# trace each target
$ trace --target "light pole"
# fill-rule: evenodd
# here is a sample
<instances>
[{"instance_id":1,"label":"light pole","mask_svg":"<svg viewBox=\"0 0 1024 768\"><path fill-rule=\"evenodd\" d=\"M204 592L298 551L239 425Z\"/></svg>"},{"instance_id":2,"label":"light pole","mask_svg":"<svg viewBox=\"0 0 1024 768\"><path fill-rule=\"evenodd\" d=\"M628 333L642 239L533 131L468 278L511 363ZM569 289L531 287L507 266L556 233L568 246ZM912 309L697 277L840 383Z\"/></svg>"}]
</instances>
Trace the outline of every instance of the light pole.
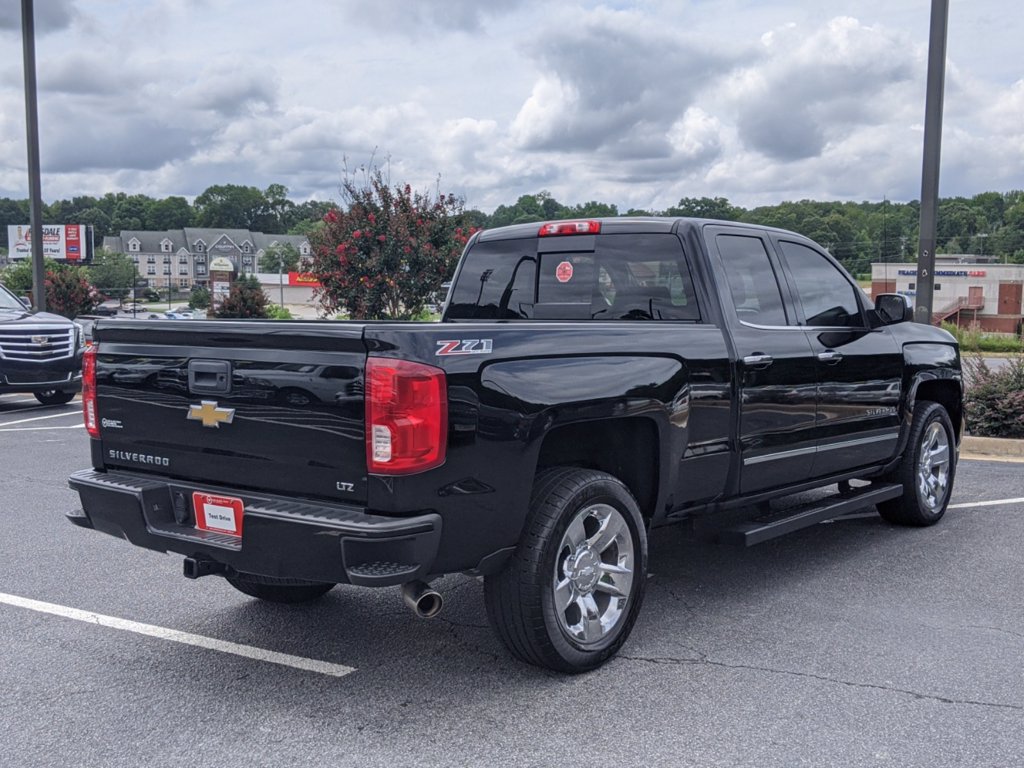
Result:
<instances>
[{"instance_id":1,"label":"light pole","mask_svg":"<svg viewBox=\"0 0 1024 768\"><path fill-rule=\"evenodd\" d=\"M284 307L284 295L283 290L284 286L283 279L283 254L279 252L278 254L279 268L279 278L280 300L280 305L283 310Z\"/></svg>"}]
</instances>

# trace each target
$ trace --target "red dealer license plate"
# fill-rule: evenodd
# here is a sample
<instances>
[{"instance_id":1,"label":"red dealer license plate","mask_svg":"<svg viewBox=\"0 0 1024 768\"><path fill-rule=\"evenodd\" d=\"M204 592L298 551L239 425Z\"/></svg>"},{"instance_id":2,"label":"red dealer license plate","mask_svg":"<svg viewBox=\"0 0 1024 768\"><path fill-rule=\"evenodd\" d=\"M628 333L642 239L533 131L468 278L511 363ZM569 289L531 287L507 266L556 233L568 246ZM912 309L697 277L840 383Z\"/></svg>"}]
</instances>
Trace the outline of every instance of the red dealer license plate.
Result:
<instances>
[{"instance_id":1,"label":"red dealer license plate","mask_svg":"<svg viewBox=\"0 0 1024 768\"><path fill-rule=\"evenodd\" d=\"M221 496L198 492L193 492L193 502L196 518L196 527L202 530L241 537L244 511L243 501L238 498Z\"/></svg>"}]
</instances>

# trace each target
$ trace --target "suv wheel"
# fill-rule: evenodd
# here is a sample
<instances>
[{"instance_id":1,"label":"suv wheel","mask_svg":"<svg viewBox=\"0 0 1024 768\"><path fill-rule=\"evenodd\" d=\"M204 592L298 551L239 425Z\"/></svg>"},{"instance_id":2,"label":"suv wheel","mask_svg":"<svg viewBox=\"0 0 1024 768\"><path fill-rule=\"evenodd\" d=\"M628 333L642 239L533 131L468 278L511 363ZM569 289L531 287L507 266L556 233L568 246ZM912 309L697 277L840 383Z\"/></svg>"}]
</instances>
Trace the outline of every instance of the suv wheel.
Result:
<instances>
[{"instance_id":1,"label":"suv wheel","mask_svg":"<svg viewBox=\"0 0 1024 768\"><path fill-rule=\"evenodd\" d=\"M76 396L76 391L68 392L56 390L47 390L45 391L38 391L33 393L34 397L43 405L61 405L69 402Z\"/></svg>"},{"instance_id":2,"label":"suv wheel","mask_svg":"<svg viewBox=\"0 0 1024 768\"><path fill-rule=\"evenodd\" d=\"M577 673L595 669L615 654L628 638L641 606L645 588L647 547L644 525L638 505L628 489L617 479L603 472L570 468L560 468L541 472L534 485L530 511L521 540L509 564L501 573L485 578L485 599L489 621L500 639L513 655L525 662L563 672Z\"/></svg>"}]
</instances>

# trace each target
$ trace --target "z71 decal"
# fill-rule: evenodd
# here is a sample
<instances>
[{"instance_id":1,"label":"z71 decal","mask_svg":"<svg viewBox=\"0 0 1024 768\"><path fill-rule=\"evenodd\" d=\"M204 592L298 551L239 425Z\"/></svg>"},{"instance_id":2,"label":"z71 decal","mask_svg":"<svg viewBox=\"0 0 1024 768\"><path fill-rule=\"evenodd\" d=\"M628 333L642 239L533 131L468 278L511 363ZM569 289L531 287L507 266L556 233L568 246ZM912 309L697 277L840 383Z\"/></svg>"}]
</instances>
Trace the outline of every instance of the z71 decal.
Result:
<instances>
[{"instance_id":1,"label":"z71 decal","mask_svg":"<svg viewBox=\"0 0 1024 768\"><path fill-rule=\"evenodd\" d=\"M493 349L492 339L469 339L467 340L454 340L436 341L437 347L436 356L445 356L479 354L488 354L492 353Z\"/></svg>"}]
</instances>

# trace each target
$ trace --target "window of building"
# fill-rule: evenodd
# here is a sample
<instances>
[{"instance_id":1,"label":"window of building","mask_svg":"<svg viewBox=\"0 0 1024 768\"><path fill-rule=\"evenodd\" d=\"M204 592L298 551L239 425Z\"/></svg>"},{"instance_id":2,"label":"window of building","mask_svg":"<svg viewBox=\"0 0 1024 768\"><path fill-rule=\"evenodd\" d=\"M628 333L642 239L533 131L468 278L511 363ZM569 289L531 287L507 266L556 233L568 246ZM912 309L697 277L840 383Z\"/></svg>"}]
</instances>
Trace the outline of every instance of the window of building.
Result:
<instances>
[{"instance_id":1,"label":"window of building","mask_svg":"<svg viewBox=\"0 0 1024 768\"><path fill-rule=\"evenodd\" d=\"M244 256L243 259L243 264L248 265L252 264L252 260L251 256Z\"/></svg>"},{"instance_id":2,"label":"window of building","mask_svg":"<svg viewBox=\"0 0 1024 768\"><path fill-rule=\"evenodd\" d=\"M163 261L166 265L166 263L170 263L171 259L170 255L166 255L163 257Z\"/></svg>"},{"instance_id":3,"label":"window of building","mask_svg":"<svg viewBox=\"0 0 1024 768\"><path fill-rule=\"evenodd\" d=\"M169 275L171 271L169 266L164 266L163 270L163 274L165 275Z\"/></svg>"},{"instance_id":4,"label":"window of building","mask_svg":"<svg viewBox=\"0 0 1024 768\"><path fill-rule=\"evenodd\" d=\"M183 254L182 254L180 255L179 256L179 263L183 264L187 264L188 263L188 259L187 255Z\"/></svg>"},{"instance_id":5,"label":"window of building","mask_svg":"<svg viewBox=\"0 0 1024 768\"><path fill-rule=\"evenodd\" d=\"M172 248L172 244L170 240L166 240L166 239L161 242L161 250L164 252L170 252Z\"/></svg>"},{"instance_id":6,"label":"window of building","mask_svg":"<svg viewBox=\"0 0 1024 768\"><path fill-rule=\"evenodd\" d=\"M197 254L195 257L195 261L198 263L205 263L205 255L203 254Z\"/></svg>"},{"instance_id":7,"label":"window of building","mask_svg":"<svg viewBox=\"0 0 1024 768\"><path fill-rule=\"evenodd\" d=\"M189 283L189 279L179 279L178 282L179 287L188 287Z\"/></svg>"},{"instance_id":8,"label":"window of building","mask_svg":"<svg viewBox=\"0 0 1024 768\"><path fill-rule=\"evenodd\" d=\"M914 283L909 283L908 290L916 290L916 284Z\"/></svg>"},{"instance_id":9,"label":"window of building","mask_svg":"<svg viewBox=\"0 0 1024 768\"><path fill-rule=\"evenodd\" d=\"M942 288L941 284L936 283L933 286L934 291L938 292Z\"/></svg>"},{"instance_id":10,"label":"window of building","mask_svg":"<svg viewBox=\"0 0 1024 768\"><path fill-rule=\"evenodd\" d=\"M247 254L251 252L251 248L250 244L247 242L243 244L243 252Z\"/></svg>"},{"instance_id":11,"label":"window of building","mask_svg":"<svg viewBox=\"0 0 1024 768\"><path fill-rule=\"evenodd\" d=\"M152 255L148 255L147 258L147 263L151 264L155 263L155 257Z\"/></svg>"},{"instance_id":12,"label":"window of building","mask_svg":"<svg viewBox=\"0 0 1024 768\"><path fill-rule=\"evenodd\" d=\"M147 267L147 274L150 275L155 275L156 273L155 266L151 265Z\"/></svg>"},{"instance_id":13,"label":"window of building","mask_svg":"<svg viewBox=\"0 0 1024 768\"><path fill-rule=\"evenodd\" d=\"M137 264L139 263L139 259L138 255L134 255L130 258L132 258L133 263Z\"/></svg>"},{"instance_id":14,"label":"window of building","mask_svg":"<svg viewBox=\"0 0 1024 768\"><path fill-rule=\"evenodd\" d=\"M179 267L179 274L186 275L190 272L189 271L187 265L182 265L180 266Z\"/></svg>"},{"instance_id":15,"label":"window of building","mask_svg":"<svg viewBox=\"0 0 1024 768\"><path fill-rule=\"evenodd\" d=\"M304 256L309 255L310 251L310 247L308 243L303 243L300 248L300 253Z\"/></svg>"},{"instance_id":16,"label":"window of building","mask_svg":"<svg viewBox=\"0 0 1024 768\"><path fill-rule=\"evenodd\" d=\"M198 240L195 244L195 250L197 253L201 253L205 251L205 244L202 240Z\"/></svg>"},{"instance_id":17,"label":"window of building","mask_svg":"<svg viewBox=\"0 0 1024 768\"><path fill-rule=\"evenodd\" d=\"M855 289L843 273L822 254L805 245L787 241L779 241L790 270L798 297L803 307L806 326L856 327L864 325Z\"/></svg>"},{"instance_id":18,"label":"window of building","mask_svg":"<svg viewBox=\"0 0 1024 768\"><path fill-rule=\"evenodd\" d=\"M140 242L134 238L128 242L129 252L138 252L140 249Z\"/></svg>"},{"instance_id":19,"label":"window of building","mask_svg":"<svg viewBox=\"0 0 1024 768\"><path fill-rule=\"evenodd\" d=\"M197 264L195 269L196 275L205 275L207 270L206 271L206 266L201 264Z\"/></svg>"}]
</instances>

